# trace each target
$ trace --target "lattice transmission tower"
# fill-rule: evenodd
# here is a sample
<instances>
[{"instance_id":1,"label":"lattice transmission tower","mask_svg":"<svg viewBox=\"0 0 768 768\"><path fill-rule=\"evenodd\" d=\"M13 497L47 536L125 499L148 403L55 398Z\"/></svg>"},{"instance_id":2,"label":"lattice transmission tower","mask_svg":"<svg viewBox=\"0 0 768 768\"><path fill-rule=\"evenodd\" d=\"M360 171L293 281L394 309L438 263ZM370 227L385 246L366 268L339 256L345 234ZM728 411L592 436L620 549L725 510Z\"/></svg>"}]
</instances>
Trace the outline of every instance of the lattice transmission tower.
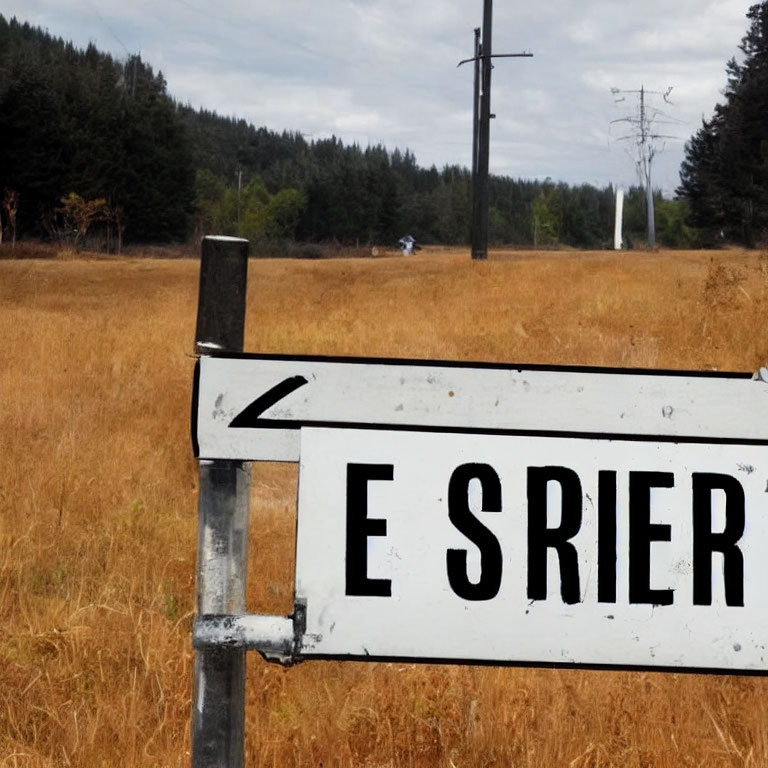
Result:
<instances>
[{"instance_id":1,"label":"lattice transmission tower","mask_svg":"<svg viewBox=\"0 0 768 768\"><path fill-rule=\"evenodd\" d=\"M677 138L657 132L657 126L677 123L660 108L650 103L655 99L661 98L665 104L672 104L669 97L674 87L669 87L664 91L648 91L641 85L640 90L623 90L616 88L610 89L617 104L626 100L626 93L637 97L636 110L630 115L611 121L611 125L626 122L630 127L630 132L616 140L629 142L632 146L627 151L635 162L641 185L645 189L647 208L647 238L649 247L655 247L655 220L652 181L652 166L655 156L664 149L666 140Z\"/></svg>"}]
</instances>

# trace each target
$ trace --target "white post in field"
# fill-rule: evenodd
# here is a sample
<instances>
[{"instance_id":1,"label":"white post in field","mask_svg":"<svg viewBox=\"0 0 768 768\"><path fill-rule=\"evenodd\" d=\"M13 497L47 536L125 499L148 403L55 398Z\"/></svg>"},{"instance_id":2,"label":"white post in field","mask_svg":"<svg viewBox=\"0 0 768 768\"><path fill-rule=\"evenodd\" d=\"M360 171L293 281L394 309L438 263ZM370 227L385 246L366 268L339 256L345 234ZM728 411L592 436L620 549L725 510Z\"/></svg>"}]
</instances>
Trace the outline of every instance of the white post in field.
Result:
<instances>
[{"instance_id":1,"label":"white post in field","mask_svg":"<svg viewBox=\"0 0 768 768\"><path fill-rule=\"evenodd\" d=\"M622 231L623 209L623 200L624 196L623 189L619 187L616 191L615 218L614 243L614 250L621 250L622 246Z\"/></svg>"}]
</instances>

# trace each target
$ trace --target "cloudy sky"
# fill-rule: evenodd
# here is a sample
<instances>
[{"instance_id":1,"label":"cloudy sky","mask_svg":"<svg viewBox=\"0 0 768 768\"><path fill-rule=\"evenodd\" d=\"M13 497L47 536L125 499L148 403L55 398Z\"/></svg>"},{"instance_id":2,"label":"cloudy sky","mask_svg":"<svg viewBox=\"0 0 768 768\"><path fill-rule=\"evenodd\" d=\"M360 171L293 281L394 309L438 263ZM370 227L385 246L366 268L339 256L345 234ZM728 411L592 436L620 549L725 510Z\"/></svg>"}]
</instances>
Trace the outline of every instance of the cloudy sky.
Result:
<instances>
[{"instance_id":1,"label":"cloudy sky","mask_svg":"<svg viewBox=\"0 0 768 768\"><path fill-rule=\"evenodd\" d=\"M310 140L336 135L346 141L412 149L420 165L470 164L472 65L455 66L473 52L473 29L482 24L483 0L216 0L11 0L0 0L0 13L22 19L84 47L89 41L120 58L136 52L165 75L170 93L179 100L279 130L302 131ZM674 138L659 140L653 182L670 194L677 184L684 143L721 98L727 60L738 53L738 45L747 28L746 13L753 0L505 0L496 0L493 21L493 52L533 52L534 59L498 59L492 75L491 172L517 177L625 185L636 183L635 165L624 140L629 125L611 122L637 113L638 94L613 95L610 88L663 92L673 86L668 104L650 92L647 102L657 116L657 132Z\"/></svg>"}]
</instances>

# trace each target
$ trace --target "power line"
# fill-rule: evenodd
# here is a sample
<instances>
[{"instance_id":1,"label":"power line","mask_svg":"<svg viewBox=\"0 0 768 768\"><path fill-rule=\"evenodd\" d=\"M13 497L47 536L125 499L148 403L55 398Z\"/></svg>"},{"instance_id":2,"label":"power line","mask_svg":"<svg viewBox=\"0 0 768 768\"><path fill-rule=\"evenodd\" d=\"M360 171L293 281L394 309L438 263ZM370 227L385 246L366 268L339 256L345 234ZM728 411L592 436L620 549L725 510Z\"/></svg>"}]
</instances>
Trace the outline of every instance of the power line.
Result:
<instances>
[{"instance_id":1,"label":"power line","mask_svg":"<svg viewBox=\"0 0 768 768\"><path fill-rule=\"evenodd\" d=\"M89 7L112 36L124 50L127 56L131 55L125 45L112 28L106 21L97 8L91 0L87 0Z\"/></svg>"},{"instance_id":2,"label":"power line","mask_svg":"<svg viewBox=\"0 0 768 768\"><path fill-rule=\"evenodd\" d=\"M252 24L248 25L257 29L258 33L282 45L294 48L315 57L341 63L347 63L345 59L326 52L315 49L290 38L273 33L261 23L257 25ZM171 0L179 5L194 12L209 21L217 21L231 27L242 28L242 22L231 17L216 13L212 13L209 7L202 7L186 0ZM220 39L231 45L231 39L215 35ZM205 32L210 35L210 28Z\"/></svg>"}]
</instances>

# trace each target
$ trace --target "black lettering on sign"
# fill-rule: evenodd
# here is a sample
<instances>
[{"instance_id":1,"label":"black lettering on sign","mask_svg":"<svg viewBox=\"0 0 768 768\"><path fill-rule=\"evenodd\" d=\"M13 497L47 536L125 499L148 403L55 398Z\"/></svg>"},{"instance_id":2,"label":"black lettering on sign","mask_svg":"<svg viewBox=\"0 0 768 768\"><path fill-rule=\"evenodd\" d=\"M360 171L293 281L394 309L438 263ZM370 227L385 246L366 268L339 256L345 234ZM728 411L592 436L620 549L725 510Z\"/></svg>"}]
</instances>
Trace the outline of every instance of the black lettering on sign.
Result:
<instances>
[{"instance_id":1,"label":"black lettering on sign","mask_svg":"<svg viewBox=\"0 0 768 768\"><path fill-rule=\"evenodd\" d=\"M745 530L745 494L743 488L736 478L728 475L712 473L692 473L693 523L693 605L712 605L712 553L722 552L723 565L725 601L728 606L744 606L743 590L744 570L743 554L737 545ZM721 533L712 532L712 490L722 490L725 494L725 526Z\"/></svg>"},{"instance_id":2,"label":"black lettering on sign","mask_svg":"<svg viewBox=\"0 0 768 768\"><path fill-rule=\"evenodd\" d=\"M674 474L667 472L648 472L636 471L629 474L629 603L636 604L671 605L673 601L673 589L651 589L650 582L651 543L655 541L671 541L671 526L667 524L650 523L651 507L651 488L674 488Z\"/></svg>"},{"instance_id":3,"label":"black lettering on sign","mask_svg":"<svg viewBox=\"0 0 768 768\"><path fill-rule=\"evenodd\" d=\"M386 519L368 518L368 482L375 480L393 480L394 469L392 464L368 464L348 463L347 468L346 545L346 596L391 596L391 579L373 579L368 577L367 539L371 536L386 536L387 524Z\"/></svg>"},{"instance_id":4,"label":"black lettering on sign","mask_svg":"<svg viewBox=\"0 0 768 768\"><path fill-rule=\"evenodd\" d=\"M569 468L556 466L529 467L527 475L528 521L528 578L527 595L530 600L543 600L547 598L547 548L554 548L559 558L562 600L569 605L580 601L580 587L577 550L569 540L578 533L582 520L582 490L578 474ZM559 482L561 489L562 501L561 522L557 528L547 528L547 486L549 482Z\"/></svg>"},{"instance_id":5,"label":"black lettering on sign","mask_svg":"<svg viewBox=\"0 0 768 768\"><path fill-rule=\"evenodd\" d=\"M481 511L486 512L502 512L501 482L494 469L487 464L469 463L457 467L450 478L448 490L448 502L449 518L453 525L480 550L480 576L476 584L470 581L467 572L467 549L448 549L446 556L447 572L449 583L455 594L464 599L474 601L494 599L500 589L502 574L502 552L497 538L469 509L469 484L474 479L479 481L482 493Z\"/></svg>"},{"instance_id":6,"label":"black lettering on sign","mask_svg":"<svg viewBox=\"0 0 768 768\"><path fill-rule=\"evenodd\" d=\"M613 471L598 471L598 602L607 603L616 603L617 535L616 482L617 473Z\"/></svg>"}]
</instances>

